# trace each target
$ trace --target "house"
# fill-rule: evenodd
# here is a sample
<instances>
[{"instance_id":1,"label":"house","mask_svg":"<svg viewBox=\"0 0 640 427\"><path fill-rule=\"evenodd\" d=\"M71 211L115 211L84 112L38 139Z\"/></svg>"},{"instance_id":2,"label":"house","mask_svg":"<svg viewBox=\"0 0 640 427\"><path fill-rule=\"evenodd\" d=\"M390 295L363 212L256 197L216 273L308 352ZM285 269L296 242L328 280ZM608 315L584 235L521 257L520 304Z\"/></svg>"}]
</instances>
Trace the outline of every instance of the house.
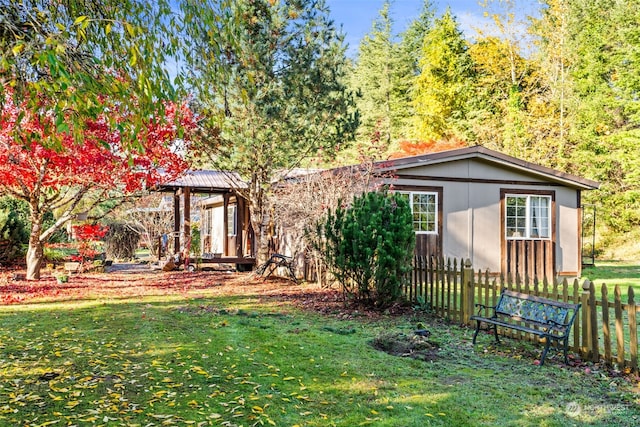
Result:
<instances>
[{"instance_id":1,"label":"house","mask_svg":"<svg viewBox=\"0 0 640 427\"><path fill-rule=\"evenodd\" d=\"M378 162L372 166L378 184L385 184L408 198L413 214L413 226L416 233L416 255L471 259L474 269L496 274L508 274L551 279L557 276L579 277L582 269L581 191L599 188L597 182L538 165L479 146L470 147ZM225 258L240 262L254 262L255 256L247 202L234 190L246 186L237 175L226 172L196 171L162 187L164 191L173 191L175 198L196 192L214 195L202 202L201 240L203 253L212 253L216 259ZM286 230L277 237L282 241L272 246L276 251L287 251ZM174 203L177 217L180 203Z\"/></svg>"},{"instance_id":2,"label":"house","mask_svg":"<svg viewBox=\"0 0 640 427\"><path fill-rule=\"evenodd\" d=\"M374 165L376 172L384 182L408 198L413 212L413 224L417 237L416 254L470 259L474 268L490 272L551 279L556 276L578 277L582 267L581 247L581 195L583 190L598 189L599 183L531 163L479 146L465 148L379 162Z\"/></svg>"}]
</instances>

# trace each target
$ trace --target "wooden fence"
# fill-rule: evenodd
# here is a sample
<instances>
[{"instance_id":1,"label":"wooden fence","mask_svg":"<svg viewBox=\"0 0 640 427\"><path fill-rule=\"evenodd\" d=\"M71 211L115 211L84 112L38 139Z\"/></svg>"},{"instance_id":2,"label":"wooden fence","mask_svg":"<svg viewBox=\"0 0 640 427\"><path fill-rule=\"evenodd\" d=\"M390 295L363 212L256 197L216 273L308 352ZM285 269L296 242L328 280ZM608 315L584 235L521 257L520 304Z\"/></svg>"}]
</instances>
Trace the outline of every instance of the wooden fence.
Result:
<instances>
[{"instance_id":1,"label":"wooden fence","mask_svg":"<svg viewBox=\"0 0 640 427\"><path fill-rule=\"evenodd\" d=\"M613 300L609 299L608 286L602 284L599 298L596 294L596 286L586 279L581 287L577 279L550 282L516 278L510 279L492 277L486 272L474 272L470 262L416 256L410 282L404 290L405 297L415 304L429 308L437 315L458 323L470 325L469 317L475 312L475 302L490 306L496 303L502 288L560 301L583 304L573 325L573 332L570 343L571 350L581 355L583 359L595 362L602 361L621 370L638 371L638 318L633 287L629 287L625 303L619 286L615 286ZM502 333L517 339L536 340L534 336L505 329Z\"/></svg>"}]
</instances>

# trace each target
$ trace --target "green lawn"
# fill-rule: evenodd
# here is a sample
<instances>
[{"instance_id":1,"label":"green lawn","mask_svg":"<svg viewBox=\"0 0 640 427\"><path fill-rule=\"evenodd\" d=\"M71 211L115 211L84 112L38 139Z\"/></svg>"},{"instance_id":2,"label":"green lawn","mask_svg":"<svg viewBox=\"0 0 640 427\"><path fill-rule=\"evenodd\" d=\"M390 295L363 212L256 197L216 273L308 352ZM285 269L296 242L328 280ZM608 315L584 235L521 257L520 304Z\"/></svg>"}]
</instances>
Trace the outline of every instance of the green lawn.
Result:
<instances>
[{"instance_id":1,"label":"green lawn","mask_svg":"<svg viewBox=\"0 0 640 427\"><path fill-rule=\"evenodd\" d=\"M563 367L557 354L542 368L534 364L541 348L505 339L500 347L493 346L493 338L482 334L475 349L470 343L471 330L437 321L420 311L408 317L383 317L374 321L364 316L323 315L302 311L278 300L267 302L256 295L216 296L200 291L198 297L173 295L133 298L115 298L6 306L0 309L0 426L92 425L119 426L211 425L230 426L484 426L559 426L576 425L631 426L640 424L640 411L633 381L609 375L593 366ZM384 333L401 332L410 335L419 321L432 333L430 340L441 348L432 362L394 356L374 349L369 342Z\"/></svg>"},{"instance_id":2,"label":"green lawn","mask_svg":"<svg viewBox=\"0 0 640 427\"><path fill-rule=\"evenodd\" d=\"M596 294L599 299L601 288L604 283L607 287L610 302L614 300L614 290L616 285L620 286L621 293L623 302L627 303L627 296L629 287L633 288L637 303L640 296L640 263L627 261L596 261L595 266L583 268L581 283L587 278L596 285Z\"/></svg>"},{"instance_id":3,"label":"green lawn","mask_svg":"<svg viewBox=\"0 0 640 427\"><path fill-rule=\"evenodd\" d=\"M616 284L636 287L640 288L640 263L636 262L622 261L597 261L594 266L583 268L582 277L595 281L596 283L603 282L614 285Z\"/></svg>"}]
</instances>

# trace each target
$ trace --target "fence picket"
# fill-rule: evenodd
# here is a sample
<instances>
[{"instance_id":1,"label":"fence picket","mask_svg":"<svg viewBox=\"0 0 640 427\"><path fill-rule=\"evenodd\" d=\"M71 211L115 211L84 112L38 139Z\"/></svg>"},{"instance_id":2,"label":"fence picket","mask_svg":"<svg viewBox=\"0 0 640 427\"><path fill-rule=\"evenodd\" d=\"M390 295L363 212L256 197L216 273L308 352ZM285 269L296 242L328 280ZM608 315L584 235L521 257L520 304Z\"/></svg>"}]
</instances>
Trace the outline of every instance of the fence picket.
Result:
<instances>
[{"instance_id":1,"label":"fence picket","mask_svg":"<svg viewBox=\"0 0 640 427\"><path fill-rule=\"evenodd\" d=\"M590 317L589 321L590 329L589 328L590 336L591 359L594 363L599 361L599 345L598 336L597 309L595 291L595 286L592 282L589 291L589 313Z\"/></svg>"},{"instance_id":2,"label":"fence picket","mask_svg":"<svg viewBox=\"0 0 640 427\"><path fill-rule=\"evenodd\" d=\"M575 319L573 329L574 344L573 348L575 352L580 350L580 330L579 328L581 323L582 311L580 310L577 314ZM573 283L573 303L577 303L580 301L579 296L579 287L580 287L578 279L575 279ZM565 289L565 293L569 293L567 289Z\"/></svg>"},{"instance_id":3,"label":"fence picket","mask_svg":"<svg viewBox=\"0 0 640 427\"><path fill-rule=\"evenodd\" d=\"M630 338L630 352L631 362L630 367L634 372L637 371L638 365L637 361L638 351L637 321L636 320L636 307L634 295L634 289L630 286L628 290L628 302L627 307Z\"/></svg>"},{"instance_id":4,"label":"fence picket","mask_svg":"<svg viewBox=\"0 0 640 427\"><path fill-rule=\"evenodd\" d=\"M451 258L447 262L447 268L446 291L446 318L451 320L451 291L452 273L452 269Z\"/></svg>"},{"instance_id":5,"label":"fence picket","mask_svg":"<svg viewBox=\"0 0 640 427\"><path fill-rule=\"evenodd\" d=\"M611 337L609 319L609 312L608 289L604 283L601 288L602 316L603 339L604 349L604 353L605 363L610 366L611 365L610 361L612 360L611 355Z\"/></svg>"},{"instance_id":6,"label":"fence picket","mask_svg":"<svg viewBox=\"0 0 640 427\"><path fill-rule=\"evenodd\" d=\"M624 345L624 336L622 320L622 312L621 293L620 288L617 284L614 289L615 320L616 333L617 355L617 361L619 366L623 366L625 358Z\"/></svg>"},{"instance_id":7,"label":"fence picket","mask_svg":"<svg viewBox=\"0 0 640 427\"><path fill-rule=\"evenodd\" d=\"M460 272L457 267L457 260L454 260L454 267L455 273L453 276L453 311L455 318L451 320L460 322L463 318L459 315L458 304L459 299L458 297L459 293L458 292L458 274L462 273L461 269Z\"/></svg>"}]
</instances>

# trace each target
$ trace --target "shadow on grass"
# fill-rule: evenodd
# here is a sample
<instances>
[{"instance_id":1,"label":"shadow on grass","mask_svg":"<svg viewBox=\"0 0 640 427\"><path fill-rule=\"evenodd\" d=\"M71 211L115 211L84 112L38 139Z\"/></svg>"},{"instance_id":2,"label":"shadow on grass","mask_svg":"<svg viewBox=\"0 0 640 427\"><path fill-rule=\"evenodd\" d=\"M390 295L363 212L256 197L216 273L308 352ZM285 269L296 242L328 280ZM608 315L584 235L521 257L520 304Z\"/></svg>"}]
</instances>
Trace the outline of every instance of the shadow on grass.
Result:
<instances>
[{"instance_id":1,"label":"shadow on grass","mask_svg":"<svg viewBox=\"0 0 640 427\"><path fill-rule=\"evenodd\" d=\"M583 269L582 276L590 280L595 281L635 280L640 283L640 264L621 261L607 261L605 262L596 262L596 265L591 267L586 267Z\"/></svg>"}]
</instances>

